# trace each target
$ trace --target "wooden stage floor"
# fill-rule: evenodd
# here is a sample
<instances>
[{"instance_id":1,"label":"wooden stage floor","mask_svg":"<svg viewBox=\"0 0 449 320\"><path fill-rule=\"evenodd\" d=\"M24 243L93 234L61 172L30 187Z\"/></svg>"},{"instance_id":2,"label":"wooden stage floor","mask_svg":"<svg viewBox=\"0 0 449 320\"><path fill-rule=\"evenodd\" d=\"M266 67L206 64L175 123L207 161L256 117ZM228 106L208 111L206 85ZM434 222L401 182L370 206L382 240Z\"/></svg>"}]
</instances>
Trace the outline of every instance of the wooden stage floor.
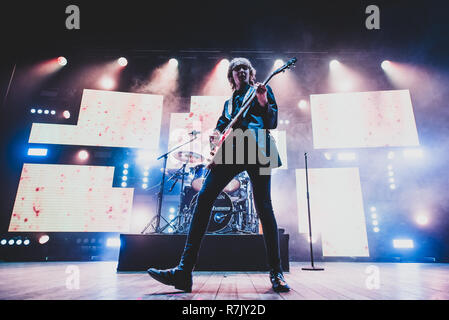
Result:
<instances>
[{"instance_id":1,"label":"wooden stage floor","mask_svg":"<svg viewBox=\"0 0 449 320\"><path fill-rule=\"evenodd\" d=\"M174 300L322 300L424 300L449 299L449 264L392 263L330 262L316 264L324 267L326 271L305 271L300 269L309 263L290 262L291 270L284 275L292 290L287 293L279 294L272 292L267 273L263 272L194 272L194 284L192 293L183 293L171 287L160 284L148 276L145 272L116 273L117 262L54 262L0 263L0 300L104 300Z\"/></svg>"}]
</instances>

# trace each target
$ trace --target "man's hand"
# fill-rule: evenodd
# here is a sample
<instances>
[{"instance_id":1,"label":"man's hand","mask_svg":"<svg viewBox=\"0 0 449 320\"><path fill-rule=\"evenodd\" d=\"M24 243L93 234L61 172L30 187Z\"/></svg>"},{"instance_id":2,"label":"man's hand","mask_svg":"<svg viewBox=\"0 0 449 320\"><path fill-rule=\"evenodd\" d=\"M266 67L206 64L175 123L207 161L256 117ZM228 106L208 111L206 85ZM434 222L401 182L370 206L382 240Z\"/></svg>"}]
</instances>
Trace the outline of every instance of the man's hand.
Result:
<instances>
[{"instance_id":1,"label":"man's hand","mask_svg":"<svg viewBox=\"0 0 449 320\"><path fill-rule=\"evenodd\" d=\"M256 94L259 104L264 107L268 105L267 93L267 89L266 86L261 83L257 83L255 84L256 90Z\"/></svg>"}]
</instances>

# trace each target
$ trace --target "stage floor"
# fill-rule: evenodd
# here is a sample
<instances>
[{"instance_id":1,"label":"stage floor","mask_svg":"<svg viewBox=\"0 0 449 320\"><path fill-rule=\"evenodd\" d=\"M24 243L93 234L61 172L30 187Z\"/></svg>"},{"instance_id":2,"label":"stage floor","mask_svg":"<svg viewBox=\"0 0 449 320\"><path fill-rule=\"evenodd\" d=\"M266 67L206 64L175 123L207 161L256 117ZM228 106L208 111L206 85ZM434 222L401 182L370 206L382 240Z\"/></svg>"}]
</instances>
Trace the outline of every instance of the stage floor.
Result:
<instances>
[{"instance_id":1,"label":"stage floor","mask_svg":"<svg viewBox=\"0 0 449 320\"><path fill-rule=\"evenodd\" d=\"M310 265L306 263L290 262L291 270L284 275L292 289L289 293L276 294L272 291L267 273L263 272L194 272L194 283L192 293L183 293L171 287L160 284L148 276L146 272L116 273L117 262L33 262L31 263L0 263L0 299L9 300L37 299L46 300L50 299L59 300L73 299L92 300L102 299L113 300L119 299L168 300L176 299L189 300L319 300L327 299L338 300L364 300L368 299L381 300L396 300L409 299L414 300L449 299L449 264L391 263L343 263L336 262L319 263L315 266L323 266L325 271L305 271L300 268Z\"/></svg>"}]
</instances>

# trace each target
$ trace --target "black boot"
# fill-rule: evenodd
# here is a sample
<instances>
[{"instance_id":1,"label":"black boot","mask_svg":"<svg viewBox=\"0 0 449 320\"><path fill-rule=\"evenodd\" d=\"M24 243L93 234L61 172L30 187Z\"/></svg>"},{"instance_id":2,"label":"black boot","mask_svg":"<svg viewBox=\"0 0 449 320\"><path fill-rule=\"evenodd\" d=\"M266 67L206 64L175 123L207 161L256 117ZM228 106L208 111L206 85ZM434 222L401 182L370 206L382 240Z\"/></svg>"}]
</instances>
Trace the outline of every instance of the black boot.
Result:
<instances>
[{"instance_id":1,"label":"black boot","mask_svg":"<svg viewBox=\"0 0 449 320\"><path fill-rule=\"evenodd\" d=\"M272 283L272 287L275 292L288 292L290 289L283 276L282 272L277 272L273 270L271 270L270 273L270 282Z\"/></svg>"},{"instance_id":2,"label":"black boot","mask_svg":"<svg viewBox=\"0 0 449 320\"><path fill-rule=\"evenodd\" d=\"M172 285L177 289L182 290L186 292L192 292L192 273L184 270L180 267L176 267L172 269L160 270L152 268L148 269L147 271L151 277L160 282L167 285Z\"/></svg>"}]
</instances>

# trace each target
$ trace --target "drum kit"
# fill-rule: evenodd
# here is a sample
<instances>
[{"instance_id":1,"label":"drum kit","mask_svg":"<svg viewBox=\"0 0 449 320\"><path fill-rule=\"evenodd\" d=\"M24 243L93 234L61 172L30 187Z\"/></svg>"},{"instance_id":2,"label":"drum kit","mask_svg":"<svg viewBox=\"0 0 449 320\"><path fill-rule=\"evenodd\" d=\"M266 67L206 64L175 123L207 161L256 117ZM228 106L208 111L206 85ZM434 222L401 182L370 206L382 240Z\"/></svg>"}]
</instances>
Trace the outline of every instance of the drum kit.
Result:
<instances>
[{"instance_id":1,"label":"drum kit","mask_svg":"<svg viewBox=\"0 0 449 320\"><path fill-rule=\"evenodd\" d=\"M213 204L210 221L208 226L207 233L258 233L258 218L253 206L253 200L251 186L249 178L246 172L242 172L232 179L219 195ZM178 214L167 223L166 227L172 229L172 233L187 233L192 219L198 196L206 177L207 171L204 164L204 158L199 154L193 152L181 151L174 154L174 158L183 163L181 168L171 175L170 180L175 180L174 185L178 179L183 179L181 189L178 210ZM191 166L187 169L187 164Z\"/></svg>"},{"instance_id":2,"label":"drum kit","mask_svg":"<svg viewBox=\"0 0 449 320\"><path fill-rule=\"evenodd\" d=\"M197 153L189 151L175 151L197 139L196 135L201 132L194 131L190 133L194 138L176 147L161 156L156 160L164 159L163 171L160 186L160 190L158 195L157 214L153 218L145 227L141 233L163 233L167 230L170 233L187 233L189 229L199 192L206 178L207 170L205 164L205 158L201 155ZM253 202L253 196L249 177L246 172L242 172L231 180L218 196L213 205L207 233L235 233L239 234L244 233L258 233L259 229L258 217L254 209ZM173 158L183 165L168 177L167 182L174 181L169 191L170 193L180 179L181 181L181 188L179 200L178 211L175 217L169 220L165 219L161 213L161 209L163 200L165 179L168 155L173 153ZM165 221L165 225L161 227L161 219ZM146 232L151 227L154 232Z\"/></svg>"}]
</instances>

